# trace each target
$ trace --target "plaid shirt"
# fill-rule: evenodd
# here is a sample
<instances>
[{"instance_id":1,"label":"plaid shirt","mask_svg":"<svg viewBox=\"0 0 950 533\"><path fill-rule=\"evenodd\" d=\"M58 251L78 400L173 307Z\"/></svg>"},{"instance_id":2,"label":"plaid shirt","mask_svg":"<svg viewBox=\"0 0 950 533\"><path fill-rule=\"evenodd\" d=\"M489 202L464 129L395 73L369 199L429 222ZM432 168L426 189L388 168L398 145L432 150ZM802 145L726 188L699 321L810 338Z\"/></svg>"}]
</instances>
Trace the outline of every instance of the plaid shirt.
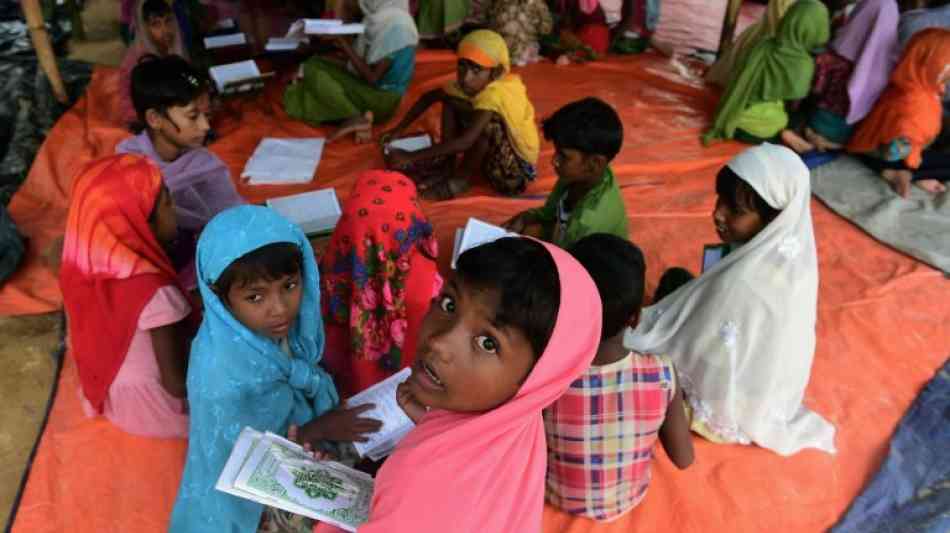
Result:
<instances>
[{"instance_id":1,"label":"plaid shirt","mask_svg":"<svg viewBox=\"0 0 950 533\"><path fill-rule=\"evenodd\" d=\"M570 386L567 392L544 412L548 449L548 464L546 486L546 499L568 513L585 516L597 520L613 520L636 506L645 495L651 479L652 451L675 391L675 376L672 364L666 357L632 352L622 360L605 366L593 366Z\"/></svg>"}]
</instances>

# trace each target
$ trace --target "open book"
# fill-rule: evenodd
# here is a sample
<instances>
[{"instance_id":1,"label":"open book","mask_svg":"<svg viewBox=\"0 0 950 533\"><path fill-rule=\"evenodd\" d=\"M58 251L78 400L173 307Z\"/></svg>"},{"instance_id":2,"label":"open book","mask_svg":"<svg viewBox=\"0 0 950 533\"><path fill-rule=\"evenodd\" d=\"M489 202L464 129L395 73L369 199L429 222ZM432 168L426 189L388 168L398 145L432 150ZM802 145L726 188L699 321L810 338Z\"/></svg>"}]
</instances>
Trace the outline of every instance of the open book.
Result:
<instances>
[{"instance_id":1,"label":"open book","mask_svg":"<svg viewBox=\"0 0 950 533\"><path fill-rule=\"evenodd\" d=\"M214 66L209 69L209 74L214 82L219 94L228 94L247 91L262 87L263 83L262 75L255 61L251 60Z\"/></svg>"},{"instance_id":2,"label":"open book","mask_svg":"<svg viewBox=\"0 0 950 533\"><path fill-rule=\"evenodd\" d=\"M409 152L414 152L428 148L432 146L432 138L427 134L422 135L402 138L394 140L384 146L384 152L388 154L391 149L397 149Z\"/></svg>"},{"instance_id":3,"label":"open book","mask_svg":"<svg viewBox=\"0 0 950 533\"><path fill-rule=\"evenodd\" d=\"M324 138L287 139L283 138L263 138L246 164L242 174L242 178L248 178L250 184L257 185L295 184L306 183L312 180L321 159L325 142Z\"/></svg>"},{"instance_id":4,"label":"open book","mask_svg":"<svg viewBox=\"0 0 950 533\"><path fill-rule=\"evenodd\" d=\"M405 368L399 372L348 399L346 404L349 409L364 404L375 404L374 408L361 414L365 418L372 418L383 422L383 427L376 433L367 435L369 440L365 442L353 442L354 447L360 455L378 461L391 453L400 440L416 426L397 403L396 392L398 385L407 380L411 374L411 368Z\"/></svg>"},{"instance_id":5,"label":"open book","mask_svg":"<svg viewBox=\"0 0 950 533\"><path fill-rule=\"evenodd\" d=\"M300 47L301 41L300 39L292 38L284 38L270 37L265 46L265 50L269 52L294 51Z\"/></svg>"},{"instance_id":6,"label":"open book","mask_svg":"<svg viewBox=\"0 0 950 533\"><path fill-rule=\"evenodd\" d=\"M456 230L454 246L451 267L455 269L457 260L460 255L469 249L506 237L518 237L518 234L509 232L503 228L480 220L475 218L469 218L464 228L460 228Z\"/></svg>"},{"instance_id":7,"label":"open book","mask_svg":"<svg viewBox=\"0 0 950 533\"><path fill-rule=\"evenodd\" d=\"M334 188L313 191L267 200L266 205L299 226L308 237L331 233L342 215L341 207Z\"/></svg>"},{"instance_id":8,"label":"open book","mask_svg":"<svg viewBox=\"0 0 950 533\"><path fill-rule=\"evenodd\" d=\"M356 35L364 33L365 29L364 25L360 23L352 23L348 24L339 19L299 19L292 24L289 29L286 36L288 38L301 38L308 35Z\"/></svg>"},{"instance_id":9,"label":"open book","mask_svg":"<svg viewBox=\"0 0 950 533\"><path fill-rule=\"evenodd\" d=\"M317 461L297 444L272 433L262 433L248 427L240 433L229 458L215 486L217 490L245 499L305 516L354 532L368 519L374 487L374 478L364 473L332 461Z\"/></svg>"},{"instance_id":10,"label":"open book","mask_svg":"<svg viewBox=\"0 0 950 533\"><path fill-rule=\"evenodd\" d=\"M243 45L247 44L246 35L241 32L237 33L206 37L204 39L204 47L209 50L212 49Z\"/></svg>"}]
</instances>

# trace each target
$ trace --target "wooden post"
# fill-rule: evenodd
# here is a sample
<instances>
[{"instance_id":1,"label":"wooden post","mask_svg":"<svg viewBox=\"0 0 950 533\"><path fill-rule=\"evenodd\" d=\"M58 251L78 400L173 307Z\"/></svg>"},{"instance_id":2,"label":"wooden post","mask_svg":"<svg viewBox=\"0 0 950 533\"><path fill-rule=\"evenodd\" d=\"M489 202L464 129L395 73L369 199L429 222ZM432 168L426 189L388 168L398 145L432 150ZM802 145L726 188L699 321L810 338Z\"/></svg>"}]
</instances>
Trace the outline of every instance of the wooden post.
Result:
<instances>
[{"instance_id":1,"label":"wooden post","mask_svg":"<svg viewBox=\"0 0 950 533\"><path fill-rule=\"evenodd\" d=\"M68 104L68 95L59 71L56 59L48 33L46 29L39 0L21 0L21 6L26 19L34 49L41 67L49 81L55 97L62 104Z\"/></svg>"},{"instance_id":2,"label":"wooden post","mask_svg":"<svg viewBox=\"0 0 950 533\"><path fill-rule=\"evenodd\" d=\"M720 40L718 54L721 55L731 44L735 36L735 32L742 3L742 0L728 0L725 14L723 27Z\"/></svg>"}]
</instances>

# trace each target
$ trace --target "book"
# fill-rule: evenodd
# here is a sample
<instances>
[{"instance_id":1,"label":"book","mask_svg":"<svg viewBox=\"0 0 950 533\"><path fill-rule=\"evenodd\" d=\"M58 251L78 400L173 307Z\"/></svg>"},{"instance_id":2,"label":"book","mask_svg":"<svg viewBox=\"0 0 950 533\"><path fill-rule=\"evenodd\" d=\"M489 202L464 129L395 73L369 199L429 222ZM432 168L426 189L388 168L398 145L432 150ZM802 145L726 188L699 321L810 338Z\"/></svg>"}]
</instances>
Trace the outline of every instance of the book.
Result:
<instances>
[{"instance_id":1,"label":"book","mask_svg":"<svg viewBox=\"0 0 950 533\"><path fill-rule=\"evenodd\" d=\"M218 92L221 94L236 92L240 92L251 89L256 85L261 83L262 75L256 63L252 60L243 61L214 66L209 69L209 74L214 82ZM246 89L243 84L247 85Z\"/></svg>"},{"instance_id":2,"label":"book","mask_svg":"<svg viewBox=\"0 0 950 533\"><path fill-rule=\"evenodd\" d=\"M315 519L352 532L368 520L375 481L371 476L336 462L316 460L299 445L272 433L262 433L247 426L240 434L215 486L216 490L238 497Z\"/></svg>"},{"instance_id":3,"label":"book","mask_svg":"<svg viewBox=\"0 0 950 533\"><path fill-rule=\"evenodd\" d=\"M457 260L460 255L469 249L506 237L518 237L519 235L515 233L509 232L503 228L480 220L475 218L469 218L464 228L460 228L456 230L451 267L455 269Z\"/></svg>"},{"instance_id":4,"label":"book","mask_svg":"<svg viewBox=\"0 0 950 533\"><path fill-rule=\"evenodd\" d=\"M730 246L727 244L709 244L704 246L702 262L702 268L701 272L706 272L712 268L732 251Z\"/></svg>"},{"instance_id":5,"label":"book","mask_svg":"<svg viewBox=\"0 0 950 533\"><path fill-rule=\"evenodd\" d=\"M334 229L342 214L340 203L334 189L330 188L281 197L267 200L266 205L299 226L304 233L309 237L328 234Z\"/></svg>"},{"instance_id":6,"label":"book","mask_svg":"<svg viewBox=\"0 0 950 533\"><path fill-rule=\"evenodd\" d=\"M224 18L217 22L214 29L232 29L236 28L236 21L232 18Z\"/></svg>"},{"instance_id":7,"label":"book","mask_svg":"<svg viewBox=\"0 0 950 533\"><path fill-rule=\"evenodd\" d=\"M353 444L360 456L369 458L377 462L391 453L400 440L416 426L398 404L396 395L397 387L409 378L412 372L410 368L405 369L353 396L346 401L347 408L351 408L366 404L374 404L374 408L361 414L360 417L376 419L384 424L378 432L366 435L368 442L354 442Z\"/></svg>"},{"instance_id":8,"label":"book","mask_svg":"<svg viewBox=\"0 0 950 533\"><path fill-rule=\"evenodd\" d=\"M312 180L321 160L325 142L325 138L306 138L298 139L276 138L263 138L246 164L242 174L242 178L247 178L250 184L257 185L294 184L306 183Z\"/></svg>"},{"instance_id":9,"label":"book","mask_svg":"<svg viewBox=\"0 0 950 533\"><path fill-rule=\"evenodd\" d=\"M360 23L345 23L339 19L299 19L291 25L286 35L287 38L301 38L307 35L355 35L364 33L365 29L364 25Z\"/></svg>"},{"instance_id":10,"label":"book","mask_svg":"<svg viewBox=\"0 0 950 533\"><path fill-rule=\"evenodd\" d=\"M390 149L397 149L409 152L413 152L425 149L432 146L432 138L427 134L397 139L385 145L384 150L385 153L389 153Z\"/></svg>"},{"instance_id":11,"label":"book","mask_svg":"<svg viewBox=\"0 0 950 533\"><path fill-rule=\"evenodd\" d=\"M293 51L300 47L301 41L295 38L284 38L270 37L265 46L265 50L270 52L287 51Z\"/></svg>"},{"instance_id":12,"label":"book","mask_svg":"<svg viewBox=\"0 0 950 533\"><path fill-rule=\"evenodd\" d=\"M247 44L246 36L243 32L236 33L216 36L206 37L204 39L204 45L206 49L213 49Z\"/></svg>"}]
</instances>

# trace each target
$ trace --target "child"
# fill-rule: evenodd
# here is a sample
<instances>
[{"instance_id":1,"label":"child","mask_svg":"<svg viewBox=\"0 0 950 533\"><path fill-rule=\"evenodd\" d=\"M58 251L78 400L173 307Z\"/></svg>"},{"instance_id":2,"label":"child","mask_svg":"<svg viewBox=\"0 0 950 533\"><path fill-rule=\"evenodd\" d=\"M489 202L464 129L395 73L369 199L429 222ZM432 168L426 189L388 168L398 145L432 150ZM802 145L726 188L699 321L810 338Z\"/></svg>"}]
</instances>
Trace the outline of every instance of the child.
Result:
<instances>
[{"instance_id":1,"label":"child","mask_svg":"<svg viewBox=\"0 0 950 533\"><path fill-rule=\"evenodd\" d=\"M878 172L900 196L908 197L911 183L933 194L947 191L944 182L950 181L950 154L927 148L939 137L942 126L942 111L941 98L950 79L950 29L932 28L917 33L909 43L902 59L892 74L890 84L866 119L861 123L847 147L849 152L861 154L866 164Z\"/></svg>"},{"instance_id":2,"label":"child","mask_svg":"<svg viewBox=\"0 0 950 533\"><path fill-rule=\"evenodd\" d=\"M551 33L553 29L553 19L547 3L543 0L515 0L517 1L496 2L491 10L490 19L491 28L504 38L510 53L512 63L517 66L524 66L541 60L539 39L543 36Z\"/></svg>"},{"instance_id":3,"label":"child","mask_svg":"<svg viewBox=\"0 0 950 533\"><path fill-rule=\"evenodd\" d=\"M738 70L737 66L745 64L745 59L748 53L763 40L774 37L785 13L795 0L769 0L765 15L756 23L748 27L734 42L725 44L716 62L710 67L705 76L706 81L723 88L727 87Z\"/></svg>"},{"instance_id":4,"label":"child","mask_svg":"<svg viewBox=\"0 0 950 533\"><path fill-rule=\"evenodd\" d=\"M416 48L419 38L415 24L408 12L406 0L360 0L359 5L363 13L366 31L358 37L355 48L342 38L334 40L349 60L349 69L319 57L310 58L302 67L303 78L289 87L284 96L285 109L290 116L314 125L343 120L342 126L328 138L333 140L352 132L357 133L357 141L369 140L373 121L384 122L390 119L397 109L414 75Z\"/></svg>"},{"instance_id":5,"label":"child","mask_svg":"<svg viewBox=\"0 0 950 533\"><path fill-rule=\"evenodd\" d=\"M187 58L187 54L175 14L166 0L138 0L135 9L135 19L134 23L135 39L126 52L120 68L119 107L123 124L128 125L135 121L136 115L131 95L132 72L142 57L150 54L162 57L173 55Z\"/></svg>"},{"instance_id":6,"label":"child","mask_svg":"<svg viewBox=\"0 0 950 533\"><path fill-rule=\"evenodd\" d=\"M88 416L102 415L126 432L147 437L180 438L187 436L188 416L184 400L187 345L193 332L187 320L192 311L166 250L177 234L174 204L162 181L159 169L144 156L116 155L88 164L74 181L66 227L60 279L68 325L68 345L78 369L84 410Z\"/></svg>"},{"instance_id":7,"label":"child","mask_svg":"<svg viewBox=\"0 0 950 533\"><path fill-rule=\"evenodd\" d=\"M606 103L595 98L586 98L563 107L543 123L545 137L553 142L556 150L553 163L559 179L543 207L522 212L506 222L505 227L511 231L536 236L566 249L585 236L594 233L606 233L628 238L628 221L623 200L609 164L620 151L623 141L623 126L617 113Z\"/></svg>"},{"instance_id":8,"label":"child","mask_svg":"<svg viewBox=\"0 0 950 533\"><path fill-rule=\"evenodd\" d=\"M458 259L457 270L433 304L422 325L412 377L401 389L401 404L419 425L403 439L378 473L369 521L359 528L361 533L524 532L541 531L546 451L541 410L555 400L589 366L599 343L601 307L596 287L584 269L563 250L530 239L508 238L467 251Z\"/></svg>"},{"instance_id":9,"label":"child","mask_svg":"<svg viewBox=\"0 0 950 533\"><path fill-rule=\"evenodd\" d=\"M519 195L536 175L535 167L539 154L539 141L533 106L528 98L526 87L519 76L510 73L509 51L501 36L490 30L478 30L467 35L459 45L457 81L424 94L395 128L385 135L384 139L397 137L430 107L437 102L442 103L442 138L440 143L426 149L411 153L394 149L389 151L387 162L390 168L403 171L415 179L424 197L433 200L447 200L467 190L470 177L480 170L495 190L505 195ZM434 168L418 173L413 167L425 163L438 166L436 162L447 158L449 162L447 168ZM458 153L464 154L462 164L456 169L455 158Z\"/></svg>"},{"instance_id":10,"label":"child","mask_svg":"<svg viewBox=\"0 0 950 533\"><path fill-rule=\"evenodd\" d=\"M614 520L634 508L645 497L651 478L652 451L658 437L672 462L682 470L693 462L693 447L683 403L683 388L678 386L673 365L667 357L652 354L632 352L623 347L624 331L635 326L639 318L643 297L645 266L642 252L627 240L608 234L593 234L577 242L569 251L587 270L594 280L604 303L601 343L590 369L574 382L565 394L544 412L548 446L547 501L567 512L598 520Z\"/></svg>"},{"instance_id":11,"label":"child","mask_svg":"<svg viewBox=\"0 0 950 533\"><path fill-rule=\"evenodd\" d=\"M816 0L799 0L790 7L782 19L775 37L764 39L749 51L725 90L719 102L711 129L702 137L705 144L718 140L735 138L742 141L756 144L775 137L790 124L785 102L797 102L809 94L816 65L811 53L826 44L830 34L829 12L826 6Z\"/></svg>"},{"instance_id":12,"label":"child","mask_svg":"<svg viewBox=\"0 0 950 533\"><path fill-rule=\"evenodd\" d=\"M719 237L734 250L698 277L645 310L635 330L626 334L625 346L639 352L668 354L675 364L685 396L692 409L692 429L713 441L757 445L788 456L808 447L834 453L834 427L823 418L801 405L814 357L818 278L818 264L810 210L810 179L808 170L796 153L785 147L766 143L741 152L721 170L716 180L717 202L712 218Z\"/></svg>"},{"instance_id":13,"label":"child","mask_svg":"<svg viewBox=\"0 0 950 533\"><path fill-rule=\"evenodd\" d=\"M187 385L191 417L187 461L169 530L175 533L218 531L256 532L263 509L262 505L217 491L213 488L241 430L245 427L287 435L292 425L300 426L296 433L308 442L353 441L379 429L380 422L358 417L369 405L349 410L335 409L339 400L331 378L318 366L323 350L323 328L319 310L319 277L311 246L300 229L268 208L257 206L238 206L216 216L201 235L198 247L198 277L205 316L192 347Z\"/></svg>"},{"instance_id":14,"label":"child","mask_svg":"<svg viewBox=\"0 0 950 533\"><path fill-rule=\"evenodd\" d=\"M203 146L209 127L205 106L209 96L209 87L205 77L179 56L148 57L135 67L132 78L132 95L141 131L138 135L122 142L116 148L116 153L132 153L147 156L160 166L165 183L175 200L180 226L186 232L197 234L213 216L226 208L245 203L236 191L228 169L219 158Z\"/></svg>"}]
</instances>

